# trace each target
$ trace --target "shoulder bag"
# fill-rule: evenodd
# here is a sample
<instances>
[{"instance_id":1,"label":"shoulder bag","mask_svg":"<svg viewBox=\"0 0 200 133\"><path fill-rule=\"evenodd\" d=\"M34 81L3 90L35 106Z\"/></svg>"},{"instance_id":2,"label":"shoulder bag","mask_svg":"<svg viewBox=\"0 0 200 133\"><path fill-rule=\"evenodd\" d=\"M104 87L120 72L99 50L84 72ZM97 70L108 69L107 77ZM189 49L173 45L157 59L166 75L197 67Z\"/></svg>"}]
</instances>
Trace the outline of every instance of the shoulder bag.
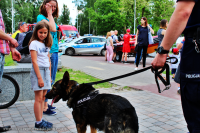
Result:
<instances>
[{"instance_id":1,"label":"shoulder bag","mask_svg":"<svg viewBox=\"0 0 200 133\"><path fill-rule=\"evenodd\" d=\"M147 25L148 31L148 38L149 44L154 44L153 37L152 37L150 29L149 29Z\"/></svg>"}]
</instances>

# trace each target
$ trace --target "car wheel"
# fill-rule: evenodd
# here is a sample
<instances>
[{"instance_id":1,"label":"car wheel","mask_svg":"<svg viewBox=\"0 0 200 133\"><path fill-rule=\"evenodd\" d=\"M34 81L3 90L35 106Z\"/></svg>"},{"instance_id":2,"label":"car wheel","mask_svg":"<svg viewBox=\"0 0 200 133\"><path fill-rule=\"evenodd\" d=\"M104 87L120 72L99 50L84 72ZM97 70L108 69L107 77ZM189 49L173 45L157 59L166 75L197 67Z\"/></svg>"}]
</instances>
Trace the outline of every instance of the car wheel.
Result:
<instances>
[{"instance_id":1,"label":"car wheel","mask_svg":"<svg viewBox=\"0 0 200 133\"><path fill-rule=\"evenodd\" d=\"M105 54L106 50L102 49L101 51L101 55L104 56L105 56Z\"/></svg>"},{"instance_id":2,"label":"car wheel","mask_svg":"<svg viewBox=\"0 0 200 133\"><path fill-rule=\"evenodd\" d=\"M119 62L121 61L122 57L122 53L123 52L120 51L116 52L116 61Z\"/></svg>"},{"instance_id":3,"label":"car wheel","mask_svg":"<svg viewBox=\"0 0 200 133\"><path fill-rule=\"evenodd\" d=\"M74 54L75 53L74 50L75 49L69 48L67 50L66 48L65 54L70 56Z\"/></svg>"}]
</instances>

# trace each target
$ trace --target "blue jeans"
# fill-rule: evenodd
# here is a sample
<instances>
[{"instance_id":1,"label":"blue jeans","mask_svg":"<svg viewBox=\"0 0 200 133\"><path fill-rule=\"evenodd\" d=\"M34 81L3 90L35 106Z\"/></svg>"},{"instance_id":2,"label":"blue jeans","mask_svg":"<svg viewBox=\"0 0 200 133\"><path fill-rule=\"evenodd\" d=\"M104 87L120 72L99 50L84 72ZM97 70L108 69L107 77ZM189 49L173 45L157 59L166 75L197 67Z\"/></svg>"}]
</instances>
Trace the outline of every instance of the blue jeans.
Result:
<instances>
[{"instance_id":1,"label":"blue jeans","mask_svg":"<svg viewBox=\"0 0 200 133\"><path fill-rule=\"evenodd\" d=\"M58 53L52 53L51 58L50 56L51 64L51 78L52 82L51 85L53 85L55 81L57 69L58 63ZM49 101L47 100L49 99L45 99L45 102ZM49 91L51 90L47 90L47 94Z\"/></svg>"},{"instance_id":2,"label":"blue jeans","mask_svg":"<svg viewBox=\"0 0 200 133\"><path fill-rule=\"evenodd\" d=\"M52 53L51 58L50 56L51 62L51 72L52 86L54 84L56 76L57 69L58 63L58 53Z\"/></svg>"},{"instance_id":3,"label":"blue jeans","mask_svg":"<svg viewBox=\"0 0 200 133\"><path fill-rule=\"evenodd\" d=\"M0 84L2 79L4 67L4 63L5 57L4 59L4 54L1 54L0 52Z\"/></svg>"},{"instance_id":4,"label":"blue jeans","mask_svg":"<svg viewBox=\"0 0 200 133\"><path fill-rule=\"evenodd\" d=\"M141 55L139 61L140 62L141 61L143 49L141 51ZM136 65L137 54L136 52L135 63Z\"/></svg>"}]
</instances>

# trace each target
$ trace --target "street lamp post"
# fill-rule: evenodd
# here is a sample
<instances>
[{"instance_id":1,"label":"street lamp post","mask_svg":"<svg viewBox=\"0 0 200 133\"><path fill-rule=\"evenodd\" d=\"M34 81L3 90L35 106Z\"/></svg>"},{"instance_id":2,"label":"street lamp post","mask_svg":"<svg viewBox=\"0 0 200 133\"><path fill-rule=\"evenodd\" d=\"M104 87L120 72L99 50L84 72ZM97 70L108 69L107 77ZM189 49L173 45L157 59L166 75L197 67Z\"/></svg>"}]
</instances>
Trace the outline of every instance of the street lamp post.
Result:
<instances>
[{"instance_id":1,"label":"street lamp post","mask_svg":"<svg viewBox=\"0 0 200 133\"><path fill-rule=\"evenodd\" d=\"M134 33L135 35L135 31L136 19L136 0L134 0L135 4L134 13Z\"/></svg>"},{"instance_id":2,"label":"street lamp post","mask_svg":"<svg viewBox=\"0 0 200 133\"><path fill-rule=\"evenodd\" d=\"M78 7L77 9L77 31L78 29Z\"/></svg>"},{"instance_id":3,"label":"street lamp post","mask_svg":"<svg viewBox=\"0 0 200 133\"><path fill-rule=\"evenodd\" d=\"M12 6L12 34L14 31L13 27L14 23L14 11L13 4L13 0L11 0Z\"/></svg>"}]
</instances>

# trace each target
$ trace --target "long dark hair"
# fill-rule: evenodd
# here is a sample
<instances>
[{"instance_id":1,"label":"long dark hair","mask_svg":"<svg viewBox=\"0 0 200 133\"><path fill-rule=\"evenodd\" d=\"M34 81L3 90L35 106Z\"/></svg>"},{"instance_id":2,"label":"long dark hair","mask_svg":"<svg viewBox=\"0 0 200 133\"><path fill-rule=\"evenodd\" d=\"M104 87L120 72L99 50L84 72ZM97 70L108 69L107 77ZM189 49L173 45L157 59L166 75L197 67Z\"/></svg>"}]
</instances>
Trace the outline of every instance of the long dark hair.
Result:
<instances>
[{"instance_id":1,"label":"long dark hair","mask_svg":"<svg viewBox=\"0 0 200 133\"><path fill-rule=\"evenodd\" d=\"M41 6L40 7L40 13L46 17L47 17L47 13L45 5L51 1L55 1L56 3L56 9L54 13L53 12L52 16L58 18L59 14L59 11L58 4L57 0L44 0Z\"/></svg>"},{"instance_id":2,"label":"long dark hair","mask_svg":"<svg viewBox=\"0 0 200 133\"><path fill-rule=\"evenodd\" d=\"M43 28L47 28L48 32L47 36L44 41L45 46L51 48L53 42L50 32L50 28L48 24L49 23L46 23L45 21L41 21L37 23L34 29L33 34L29 42L29 46L31 42L35 40L39 40L37 41L41 40L39 39L37 34L38 30L42 29Z\"/></svg>"},{"instance_id":3,"label":"long dark hair","mask_svg":"<svg viewBox=\"0 0 200 133\"><path fill-rule=\"evenodd\" d=\"M146 17L142 17L142 18L145 22L145 27L147 27L148 23L148 22ZM141 25L142 27L142 24Z\"/></svg>"},{"instance_id":4,"label":"long dark hair","mask_svg":"<svg viewBox=\"0 0 200 133\"><path fill-rule=\"evenodd\" d=\"M165 29L167 28L167 25L166 25L168 21L166 19L162 19L160 23L160 28Z\"/></svg>"}]
</instances>

